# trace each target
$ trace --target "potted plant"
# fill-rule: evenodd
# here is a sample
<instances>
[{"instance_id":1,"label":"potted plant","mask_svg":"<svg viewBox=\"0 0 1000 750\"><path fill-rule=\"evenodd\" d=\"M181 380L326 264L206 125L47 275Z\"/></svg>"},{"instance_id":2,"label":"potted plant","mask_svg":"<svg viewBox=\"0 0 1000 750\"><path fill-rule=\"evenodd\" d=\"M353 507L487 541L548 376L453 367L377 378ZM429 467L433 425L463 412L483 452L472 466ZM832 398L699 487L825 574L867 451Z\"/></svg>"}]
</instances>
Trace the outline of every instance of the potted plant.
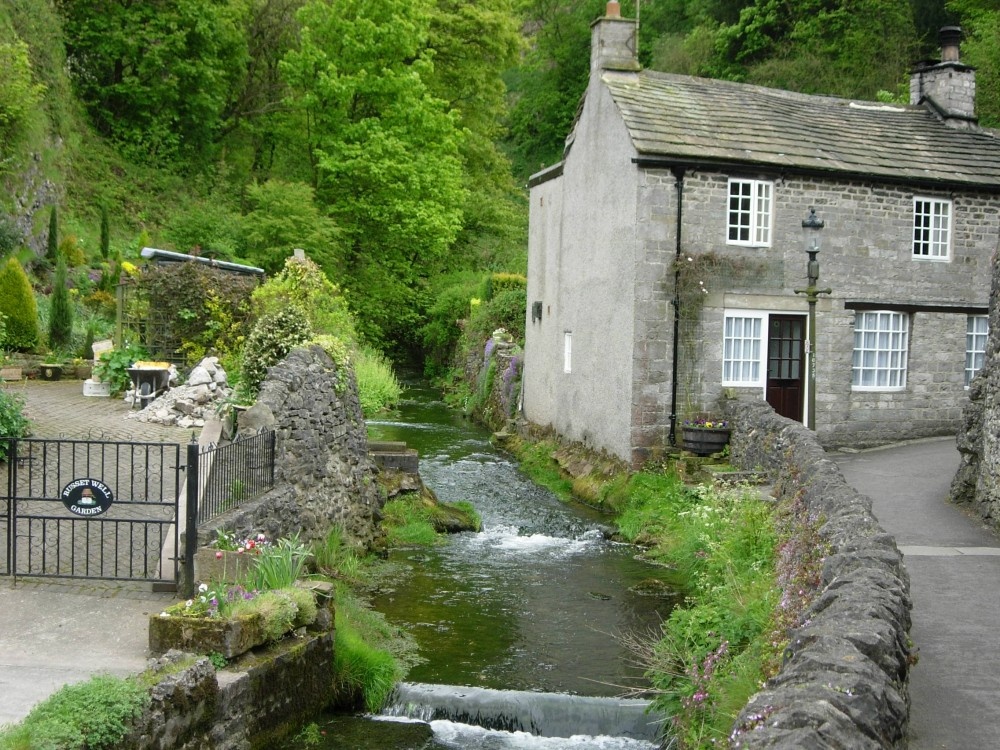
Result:
<instances>
[{"instance_id":1,"label":"potted plant","mask_svg":"<svg viewBox=\"0 0 1000 750\"><path fill-rule=\"evenodd\" d=\"M682 445L684 449L701 456L706 456L723 451L729 442L731 432L728 420L709 417L699 416L684 421L682 425Z\"/></svg>"}]
</instances>

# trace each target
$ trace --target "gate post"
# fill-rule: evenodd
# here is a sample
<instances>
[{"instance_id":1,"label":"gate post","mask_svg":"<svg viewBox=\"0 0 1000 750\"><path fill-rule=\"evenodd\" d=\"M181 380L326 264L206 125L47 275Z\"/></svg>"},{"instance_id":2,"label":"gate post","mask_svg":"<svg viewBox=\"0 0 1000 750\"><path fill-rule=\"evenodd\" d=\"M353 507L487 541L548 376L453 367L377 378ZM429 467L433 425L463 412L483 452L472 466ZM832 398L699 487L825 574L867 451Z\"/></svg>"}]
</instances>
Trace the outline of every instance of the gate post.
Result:
<instances>
[{"instance_id":1,"label":"gate post","mask_svg":"<svg viewBox=\"0 0 1000 750\"><path fill-rule=\"evenodd\" d=\"M186 508L184 558L184 580L182 584L182 597L193 598L195 577L194 563L198 540L198 529L199 471L199 445L193 433L191 440L187 445L186 465Z\"/></svg>"}]
</instances>

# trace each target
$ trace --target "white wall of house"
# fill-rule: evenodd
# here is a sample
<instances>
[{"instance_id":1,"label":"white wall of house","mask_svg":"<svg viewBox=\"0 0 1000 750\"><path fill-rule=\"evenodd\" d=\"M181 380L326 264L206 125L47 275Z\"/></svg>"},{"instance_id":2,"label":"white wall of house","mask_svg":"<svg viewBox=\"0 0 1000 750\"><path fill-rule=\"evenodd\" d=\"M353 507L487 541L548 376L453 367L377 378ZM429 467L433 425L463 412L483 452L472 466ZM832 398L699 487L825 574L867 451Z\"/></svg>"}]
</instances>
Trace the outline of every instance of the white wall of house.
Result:
<instances>
[{"instance_id":1,"label":"white wall of house","mask_svg":"<svg viewBox=\"0 0 1000 750\"><path fill-rule=\"evenodd\" d=\"M523 414L531 422L552 427L566 437L626 458L630 454L631 438L633 345L635 326L635 299L637 169L631 162L634 152L625 128L607 92L596 80L591 84L569 153L563 164L562 175L536 185L531 191ZM542 302L543 319L532 321L532 303ZM567 333L571 335L571 361L566 368L565 345Z\"/></svg>"}]
</instances>

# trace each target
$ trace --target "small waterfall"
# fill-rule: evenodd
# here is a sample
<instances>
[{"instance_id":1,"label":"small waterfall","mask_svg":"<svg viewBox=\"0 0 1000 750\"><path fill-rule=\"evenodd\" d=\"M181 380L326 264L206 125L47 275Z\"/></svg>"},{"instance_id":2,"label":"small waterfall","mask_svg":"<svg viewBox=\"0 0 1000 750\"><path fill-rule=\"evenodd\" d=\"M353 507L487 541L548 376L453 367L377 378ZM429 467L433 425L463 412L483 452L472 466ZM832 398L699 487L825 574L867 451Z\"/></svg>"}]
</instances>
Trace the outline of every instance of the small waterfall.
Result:
<instances>
[{"instance_id":1,"label":"small waterfall","mask_svg":"<svg viewBox=\"0 0 1000 750\"><path fill-rule=\"evenodd\" d=\"M644 700L574 696L566 694L507 690L415 683L401 683L397 687L382 715L399 716L429 722L440 720L508 732L523 732L542 737L602 736L656 742L663 725L663 719L648 712L649 702Z\"/></svg>"}]
</instances>

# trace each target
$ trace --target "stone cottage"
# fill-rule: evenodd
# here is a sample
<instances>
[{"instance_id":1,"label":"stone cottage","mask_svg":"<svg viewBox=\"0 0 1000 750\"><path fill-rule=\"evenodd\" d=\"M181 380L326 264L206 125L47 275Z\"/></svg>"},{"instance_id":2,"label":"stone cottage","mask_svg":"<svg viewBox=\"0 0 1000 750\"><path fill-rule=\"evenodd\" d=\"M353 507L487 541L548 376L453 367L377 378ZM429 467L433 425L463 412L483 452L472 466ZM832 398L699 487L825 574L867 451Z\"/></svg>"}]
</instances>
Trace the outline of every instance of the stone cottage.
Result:
<instances>
[{"instance_id":1,"label":"stone cottage","mask_svg":"<svg viewBox=\"0 0 1000 750\"><path fill-rule=\"evenodd\" d=\"M864 446L955 431L971 378L981 364L988 329L989 261L997 245L1000 222L1000 141L997 133L979 127L974 114L975 70L959 61L959 29L942 29L942 61L922 64L912 72L910 106L806 95L750 85L641 70L636 55L636 22L621 18L616 1L593 26L590 82L560 163L531 176L523 417L638 465L656 445L674 442L685 419L714 411L723 395L766 399L782 415L814 427L822 444ZM807 242L820 244L814 257L815 347L810 350L807 294ZM811 210L822 229L803 231Z\"/></svg>"}]
</instances>

